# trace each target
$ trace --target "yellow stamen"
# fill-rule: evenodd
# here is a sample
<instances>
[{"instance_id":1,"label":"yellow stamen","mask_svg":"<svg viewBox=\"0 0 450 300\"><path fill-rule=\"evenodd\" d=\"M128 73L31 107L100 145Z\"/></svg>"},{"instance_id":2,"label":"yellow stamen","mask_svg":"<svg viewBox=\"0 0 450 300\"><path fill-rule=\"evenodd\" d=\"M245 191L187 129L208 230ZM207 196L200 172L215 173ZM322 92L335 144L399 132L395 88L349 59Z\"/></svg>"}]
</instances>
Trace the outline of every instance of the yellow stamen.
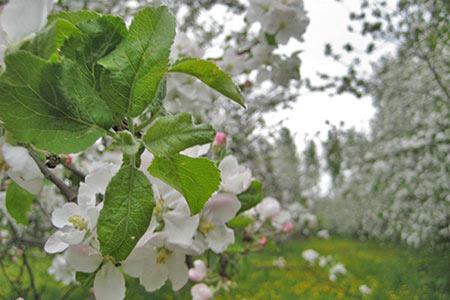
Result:
<instances>
[{"instance_id":1,"label":"yellow stamen","mask_svg":"<svg viewBox=\"0 0 450 300\"><path fill-rule=\"evenodd\" d=\"M87 228L87 222L85 219L78 215L72 215L74 216L70 216L68 220L76 229L81 231L82 230L86 230Z\"/></svg>"}]
</instances>

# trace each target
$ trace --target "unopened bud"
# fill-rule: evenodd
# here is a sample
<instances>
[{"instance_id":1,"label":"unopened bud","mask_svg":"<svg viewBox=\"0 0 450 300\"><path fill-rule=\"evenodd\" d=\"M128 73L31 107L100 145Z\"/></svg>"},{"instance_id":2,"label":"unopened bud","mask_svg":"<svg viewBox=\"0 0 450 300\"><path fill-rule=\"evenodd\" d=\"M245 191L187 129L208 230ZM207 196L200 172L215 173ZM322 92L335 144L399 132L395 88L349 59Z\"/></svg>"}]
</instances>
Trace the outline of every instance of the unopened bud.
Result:
<instances>
[{"instance_id":1,"label":"unopened bud","mask_svg":"<svg viewBox=\"0 0 450 300\"><path fill-rule=\"evenodd\" d=\"M222 148L226 146L227 141L227 137L225 133L220 131L218 132L217 132L214 139L213 146L217 147L221 147Z\"/></svg>"},{"instance_id":2,"label":"unopened bud","mask_svg":"<svg viewBox=\"0 0 450 300\"><path fill-rule=\"evenodd\" d=\"M282 228L282 229L284 233L288 233L292 232L293 228L293 224L289 222L290 223L285 223Z\"/></svg>"},{"instance_id":3,"label":"unopened bud","mask_svg":"<svg viewBox=\"0 0 450 300\"><path fill-rule=\"evenodd\" d=\"M263 247L267 244L268 240L266 236L264 236L260 238L258 242L259 245Z\"/></svg>"}]
</instances>

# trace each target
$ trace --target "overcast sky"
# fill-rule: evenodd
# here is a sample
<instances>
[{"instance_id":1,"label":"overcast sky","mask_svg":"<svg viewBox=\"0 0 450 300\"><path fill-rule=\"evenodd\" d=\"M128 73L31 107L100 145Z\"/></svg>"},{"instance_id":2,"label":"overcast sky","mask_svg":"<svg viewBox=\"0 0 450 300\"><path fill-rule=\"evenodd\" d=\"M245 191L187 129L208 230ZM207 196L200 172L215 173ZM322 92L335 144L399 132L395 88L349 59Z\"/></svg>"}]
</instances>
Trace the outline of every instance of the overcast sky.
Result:
<instances>
[{"instance_id":1,"label":"overcast sky","mask_svg":"<svg viewBox=\"0 0 450 300\"><path fill-rule=\"evenodd\" d=\"M293 105L293 109L272 113L267 118L267 123L272 124L285 119L284 125L291 129L301 151L304 147L305 136L313 137L318 130L322 138L326 132L328 127L325 123L327 119L333 124L338 125L340 121L344 121L347 128L354 127L359 130L369 131L369 122L375 111L369 98L358 99L350 95L346 95L331 97L326 93L309 93L301 95L299 100ZM351 9L359 6L360 0L347 1L346 6L333 0L304 0L310 23L302 43L292 42L287 46L292 49L302 49L303 51L300 56L302 60L301 72L303 77L314 77L317 71L322 71L328 73L338 72L343 69L341 65L324 56L324 44L329 43L340 48L346 41L350 41L354 44L364 46L363 40L356 35L348 32L346 28L348 24L348 15Z\"/></svg>"}]
</instances>

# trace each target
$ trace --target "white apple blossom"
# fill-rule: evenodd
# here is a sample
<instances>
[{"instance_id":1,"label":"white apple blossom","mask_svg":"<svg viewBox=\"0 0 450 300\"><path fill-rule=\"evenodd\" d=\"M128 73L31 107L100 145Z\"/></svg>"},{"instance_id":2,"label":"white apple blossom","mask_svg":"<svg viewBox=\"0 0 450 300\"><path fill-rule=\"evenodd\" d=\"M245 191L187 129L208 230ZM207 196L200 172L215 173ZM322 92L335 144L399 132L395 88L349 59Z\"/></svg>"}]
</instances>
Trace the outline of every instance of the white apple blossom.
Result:
<instances>
[{"instance_id":1,"label":"white apple blossom","mask_svg":"<svg viewBox=\"0 0 450 300\"><path fill-rule=\"evenodd\" d=\"M87 232L91 231L95 228L99 212L97 208L92 206L82 206L75 203L66 203L60 208L55 209L52 215L52 224L59 229L49 237L44 247L45 251L49 253L56 253L61 252L68 248L71 245L75 245L82 242Z\"/></svg>"},{"instance_id":2,"label":"white apple blossom","mask_svg":"<svg viewBox=\"0 0 450 300\"><path fill-rule=\"evenodd\" d=\"M76 245L69 247L66 253L66 259L69 265L74 268L77 272L90 273L96 272L94 280L94 293L97 300L121 300L125 298L125 280L123 275L113 263L109 261L104 261L102 257L95 248L87 245Z\"/></svg>"},{"instance_id":3,"label":"white apple blossom","mask_svg":"<svg viewBox=\"0 0 450 300\"><path fill-rule=\"evenodd\" d=\"M0 11L0 65L3 65L3 55L7 48L14 47L19 43L44 27L47 21L47 17L53 7L54 0L10 0Z\"/></svg>"},{"instance_id":4,"label":"white apple blossom","mask_svg":"<svg viewBox=\"0 0 450 300\"><path fill-rule=\"evenodd\" d=\"M189 273L188 273L190 281L199 282L203 281L206 277L207 273L207 269L206 265L203 260L198 260L195 260L193 264L194 267L189 269Z\"/></svg>"},{"instance_id":5,"label":"white apple blossom","mask_svg":"<svg viewBox=\"0 0 450 300\"><path fill-rule=\"evenodd\" d=\"M65 255L56 255L53 259L52 263L49 269L48 268L48 273L54 276L57 281L61 281L64 285L69 285L67 284L75 283L76 281L75 274L76 276L75 270L68 264L66 260Z\"/></svg>"},{"instance_id":6,"label":"white apple blossom","mask_svg":"<svg viewBox=\"0 0 450 300\"><path fill-rule=\"evenodd\" d=\"M316 251L312 249L307 249L302 252L302 256L307 262L311 264L311 265L315 263L315 262L319 257L319 253Z\"/></svg>"},{"instance_id":7,"label":"white apple blossom","mask_svg":"<svg viewBox=\"0 0 450 300\"><path fill-rule=\"evenodd\" d=\"M36 163L30 155L25 147L13 146L5 142L3 138L0 138L0 145L3 158L9 167L7 173L16 183L29 192L36 195L40 192L43 186L44 177Z\"/></svg>"},{"instance_id":8,"label":"white apple blossom","mask_svg":"<svg viewBox=\"0 0 450 300\"><path fill-rule=\"evenodd\" d=\"M222 160L219 165L219 169L221 172L221 179L222 181L221 185L221 189L223 192L227 192L235 194L241 193L247 190L251 183L252 178L252 174L250 169L244 166L239 165L236 157L229 155Z\"/></svg>"},{"instance_id":9,"label":"white apple blossom","mask_svg":"<svg viewBox=\"0 0 450 300\"><path fill-rule=\"evenodd\" d=\"M141 283L147 291L151 292L156 290L163 286L166 281L170 280L172 284L172 289L176 291L182 288L188 282L188 269L185 263L185 259L186 253L184 248L169 242L167 234L163 232L159 232L154 234L141 246L135 248L123 263L123 266L126 273L133 277L139 278Z\"/></svg>"},{"instance_id":10,"label":"white apple blossom","mask_svg":"<svg viewBox=\"0 0 450 300\"><path fill-rule=\"evenodd\" d=\"M200 217L200 222L197 234L195 238L195 244L198 252L201 253L208 248L212 249L215 253L220 253L226 250L228 246L234 243L234 231L226 226L226 223L232 219L240 209L241 204L235 195L228 193L218 193L209 199L206 203Z\"/></svg>"},{"instance_id":11,"label":"white apple blossom","mask_svg":"<svg viewBox=\"0 0 450 300\"><path fill-rule=\"evenodd\" d=\"M102 203L96 206L96 199L98 195L104 195L107 185L117 170L114 165L109 164L99 169L94 171L86 176L85 182L80 184L79 193L77 199L78 203L66 203L61 207L54 210L52 214L52 224L60 230L52 234L47 241L44 248L47 253L57 253L65 250L70 245L75 245L82 242L88 232L93 234L97 223L99 212L102 207Z\"/></svg>"},{"instance_id":12,"label":"white apple blossom","mask_svg":"<svg viewBox=\"0 0 450 300\"><path fill-rule=\"evenodd\" d=\"M195 285L191 288L191 292L192 300L208 300L213 299L214 294L213 293L211 289L205 284L204 283L200 283Z\"/></svg>"},{"instance_id":13,"label":"white apple blossom","mask_svg":"<svg viewBox=\"0 0 450 300\"><path fill-rule=\"evenodd\" d=\"M183 196L177 191L168 185L157 179L152 179L152 183L156 205L153 211L153 214L149 228L147 232L141 239L138 245L142 245L145 244L148 238L153 236L154 230L159 230L166 233L168 242L176 244L187 249L191 248L193 241L193 237L197 230L199 223L199 216L197 215L191 216L189 207Z\"/></svg>"}]
</instances>

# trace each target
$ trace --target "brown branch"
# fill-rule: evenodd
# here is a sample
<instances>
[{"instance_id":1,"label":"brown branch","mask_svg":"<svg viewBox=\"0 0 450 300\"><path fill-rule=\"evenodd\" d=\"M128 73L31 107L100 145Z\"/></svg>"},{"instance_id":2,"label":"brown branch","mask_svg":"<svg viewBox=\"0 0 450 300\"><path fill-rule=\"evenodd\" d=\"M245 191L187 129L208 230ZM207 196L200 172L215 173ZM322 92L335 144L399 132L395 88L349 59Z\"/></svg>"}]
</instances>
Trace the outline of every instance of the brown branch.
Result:
<instances>
[{"instance_id":1,"label":"brown branch","mask_svg":"<svg viewBox=\"0 0 450 300\"><path fill-rule=\"evenodd\" d=\"M69 202L75 202L77 198L77 193L68 186L59 178L48 169L45 164L41 161L37 155L33 150L29 149L30 156L31 156L36 163L43 174L44 176L54 183Z\"/></svg>"},{"instance_id":2,"label":"brown branch","mask_svg":"<svg viewBox=\"0 0 450 300\"><path fill-rule=\"evenodd\" d=\"M61 160L61 164L67 169L71 172L82 181L84 182L85 180L86 174L85 174L71 165L67 164L67 162L63 160Z\"/></svg>"}]
</instances>

